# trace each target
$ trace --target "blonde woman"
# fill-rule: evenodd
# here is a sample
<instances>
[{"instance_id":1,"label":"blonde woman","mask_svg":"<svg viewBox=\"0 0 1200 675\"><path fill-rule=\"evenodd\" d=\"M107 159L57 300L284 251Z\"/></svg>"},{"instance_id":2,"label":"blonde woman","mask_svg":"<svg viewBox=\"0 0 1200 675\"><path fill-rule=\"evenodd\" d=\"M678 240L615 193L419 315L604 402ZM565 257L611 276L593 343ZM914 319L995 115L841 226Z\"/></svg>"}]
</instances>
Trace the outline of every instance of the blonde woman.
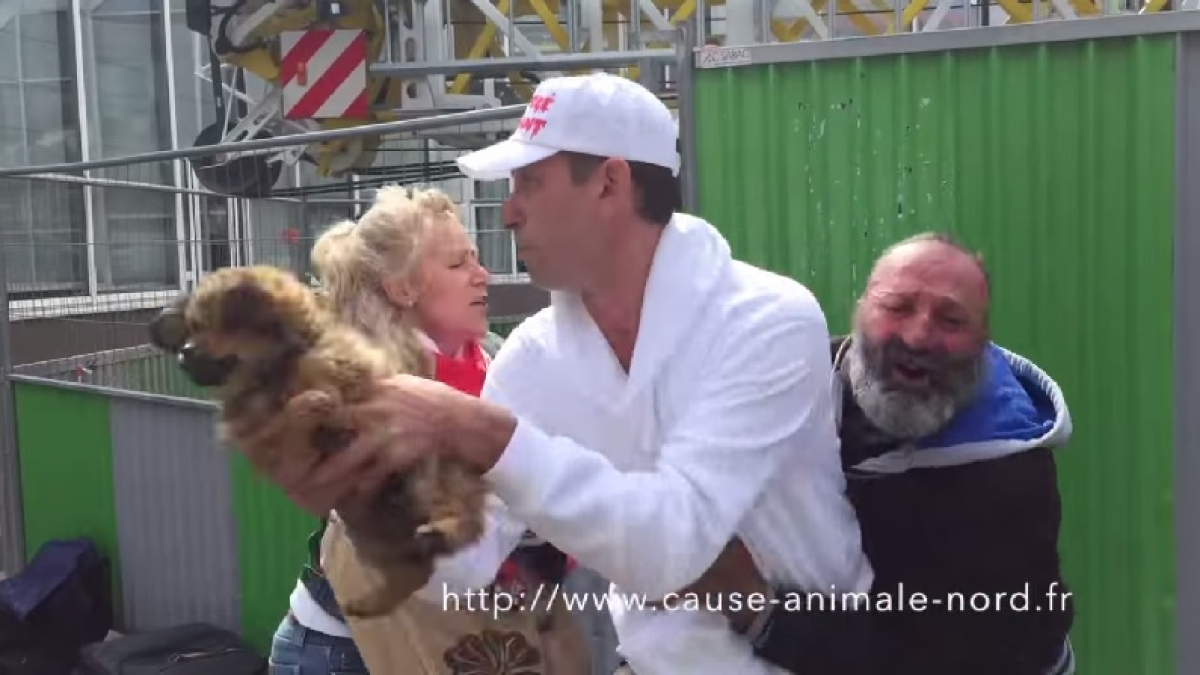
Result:
<instances>
[{"instance_id":1,"label":"blonde woman","mask_svg":"<svg viewBox=\"0 0 1200 675\"><path fill-rule=\"evenodd\" d=\"M409 363L414 358L431 358L436 379L478 397L491 358L481 344L487 333L487 272L480 264L476 249L461 223L454 202L436 189L410 191L394 186L379 190L375 204L356 222L338 222L321 236L313 248L313 261L322 290L342 316ZM309 558L290 600L290 609L274 636L270 657L271 675L344 675L367 672L367 668L338 609L331 588L321 571L320 544L327 523L309 539ZM570 567L563 555L545 545L521 548L502 572L499 583L511 583L516 576L526 580L530 574L558 583ZM423 354L410 354L411 340L398 339L406 327L416 331L425 348ZM453 658L452 647L431 649L438 659ZM420 630L435 632L444 643L446 631L425 623ZM422 672L415 656L410 673Z\"/></svg>"}]
</instances>

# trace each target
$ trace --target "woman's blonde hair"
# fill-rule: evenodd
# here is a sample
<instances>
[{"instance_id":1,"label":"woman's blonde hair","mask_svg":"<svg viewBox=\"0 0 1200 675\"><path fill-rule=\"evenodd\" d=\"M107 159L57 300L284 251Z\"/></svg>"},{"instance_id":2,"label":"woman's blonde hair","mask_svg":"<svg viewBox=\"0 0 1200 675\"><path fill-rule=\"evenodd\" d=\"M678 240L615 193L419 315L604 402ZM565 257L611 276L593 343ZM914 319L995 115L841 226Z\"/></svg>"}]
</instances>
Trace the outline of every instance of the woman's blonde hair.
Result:
<instances>
[{"instance_id":1,"label":"woman's blonde hair","mask_svg":"<svg viewBox=\"0 0 1200 675\"><path fill-rule=\"evenodd\" d=\"M414 344L406 314L388 299L383 281L395 277L411 279L419 264L423 240L433 224L443 218L458 217L457 207L450 197L436 188L410 190L394 185L379 188L373 205L357 221L349 220L336 223L319 237L312 249L312 262L322 290L330 307L344 320L350 322L402 363L411 363L415 357L423 361L425 357L414 354Z\"/></svg>"}]
</instances>

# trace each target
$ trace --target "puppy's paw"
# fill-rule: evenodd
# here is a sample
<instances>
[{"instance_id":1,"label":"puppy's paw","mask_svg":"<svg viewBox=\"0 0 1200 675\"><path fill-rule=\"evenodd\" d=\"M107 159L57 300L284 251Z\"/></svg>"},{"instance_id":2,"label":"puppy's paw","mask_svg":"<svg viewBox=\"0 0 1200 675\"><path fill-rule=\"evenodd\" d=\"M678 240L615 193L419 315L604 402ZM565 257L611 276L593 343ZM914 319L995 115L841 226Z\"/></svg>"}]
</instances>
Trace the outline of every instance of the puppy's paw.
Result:
<instances>
[{"instance_id":1,"label":"puppy's paw","mask_svg":"<svg viewBox=\"0 0 1200 675\"><path fill-rule=\"evenodd\" d=\"M482 533L482 524L474 522L473 518L468 518L453 516L438 519L422 525L416 528L414 535L419 548L428 554L434 556L445 555L466 547L477 539Z\"/></svg>"},{"instance_id":2,"label":"puppy's paw","mask_svg":"<svg viewBox=\"0 0 1200 675\"><path fill-rule=\"evenodd\" d=\"M451 541L444 532L440 531L430 524L426 524L417 528L414 534L413 560L418 561L431 560L438 557L446 555L452 552Z\"/></svg>"},{"instance_id":3,"label":"puppy's paw","mask_svg":"<svg viewBox=\"0 0 1200 675\"><path fill-rule=\"evenodd\" d=\"M327 419L333 415L337 407L337 401L333 395L326 391L318 390L308 390L297 395L288 401L285 408L285 416L294 421L317 421Z\"/></svg>"}]
</instances>

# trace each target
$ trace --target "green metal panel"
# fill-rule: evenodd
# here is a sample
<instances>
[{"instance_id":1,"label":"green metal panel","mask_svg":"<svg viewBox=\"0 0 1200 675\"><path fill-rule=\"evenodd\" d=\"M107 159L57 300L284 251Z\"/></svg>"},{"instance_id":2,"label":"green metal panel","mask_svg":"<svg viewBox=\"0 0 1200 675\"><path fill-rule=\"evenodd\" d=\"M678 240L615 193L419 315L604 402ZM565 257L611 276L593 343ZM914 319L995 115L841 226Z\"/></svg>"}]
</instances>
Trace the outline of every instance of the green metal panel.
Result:
<instances>
[{"instance_id":1,"label":"green metal panel","mask_svg":"<svg viewBox=\"0 0 1200 675\"><path fill-rule=\"evenodd\" d=\"M124 379L121 388L150 393L203 400L210 400L209 392L193 383L179 366L176 359L165 354L156 354L148 357L119 364Z\"/></svg>"},{"instance_id":2,"label":"green metal panel","mask_svg":"<svg viewBox=\"0 0 1200 675\"><path fill-rule=\"evenodd\" d=\"M1089 675L1174 674L1174 609L1172 337L1173 119L1174 36L1159 36L698 71L696 99L700 211L727 235L738 257L797 278L814 290L828 313L831 330L844 331L873 260L885 246L920 230L951 230L982 251L994 279L993 321L996 341L1039 362L1065 389L1075 426L1074 442L1058 456L1065 515L1060 547L1080 611L1073 636L1084 672Z\"/></svg>"},{"instance_id":3,"label":"green metal panel","mask_svg":"<svg viewBox=\"0 0 1200 675\"><path fill-rule=\"evenodd\" d=\"M241 622L243 635L259 649L269 650L271 636L288 610L290 595L295 586L301 569L307 558L307 542L309 535L319 527L319 521L300 510L285 497L279 488L254 474L249 464L240 454L234 453L231 466L232 476L233 511L237 530L238 561L241 596Z\"/></svg>"},{"instance_id":4,"label":"green metal panel","mask_svg":"<svg viewBox=\"0 0 1200 675\"><path fill-rule=\"evenodd\" d=\"M120 567L113 473L113 455L108 399L100 395L22 382L15 384L15 402L27 557L31 559L42 545L53 539L88 537L110 559L117 613L120 617Z\"/></svg>"}]
</instances>

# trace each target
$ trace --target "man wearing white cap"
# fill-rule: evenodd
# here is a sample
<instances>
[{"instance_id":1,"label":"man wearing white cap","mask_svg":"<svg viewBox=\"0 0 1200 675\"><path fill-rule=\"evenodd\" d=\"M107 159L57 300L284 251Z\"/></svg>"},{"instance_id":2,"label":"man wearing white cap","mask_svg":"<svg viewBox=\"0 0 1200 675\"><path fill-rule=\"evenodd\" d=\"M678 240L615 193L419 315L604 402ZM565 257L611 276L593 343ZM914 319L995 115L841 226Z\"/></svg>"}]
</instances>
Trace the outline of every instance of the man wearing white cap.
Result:
<instances>
[{"instance_id":1,"label":"man wearing white cap","mask_svg":"<svg viewBox=\"0 0 1200 675\"><path fill-rule=\"evenodd\" d=\"M506 210L520 255L534 283L551 290L551 305L517 327L492 365L481 401L419 377L399 377L384 382L377 397L355 411L366 433L315 475L285 486L294 501L315 513L326 513L342 500L375 488L385 476L427 454L442 453L470 463L486 476L495 491L494 522L482 542L443 561L422 594L437 599L444 589L484 588L527 527L612 582L609 606L623 655L636 675L753 675L783 672L755 656L749 643L719 612L679 610L674 593L697 581L732 539L743 542L760 573L775 586L818 592L867 592L872 579L840 467L827 323L816 299L800 283L734 260L723 236L704 220L680 213L676 124L668 108L644 87L621 77L595 74L550 79L539 85L512 138L458 159L463 173L475 180L512 178L513 193ZM854 675L844 654L814 655L814 674ZM662 610L628 608L634 598L666 602ZM798 636L817 646L828 641Z\"/></svg>"}]
</instances>

